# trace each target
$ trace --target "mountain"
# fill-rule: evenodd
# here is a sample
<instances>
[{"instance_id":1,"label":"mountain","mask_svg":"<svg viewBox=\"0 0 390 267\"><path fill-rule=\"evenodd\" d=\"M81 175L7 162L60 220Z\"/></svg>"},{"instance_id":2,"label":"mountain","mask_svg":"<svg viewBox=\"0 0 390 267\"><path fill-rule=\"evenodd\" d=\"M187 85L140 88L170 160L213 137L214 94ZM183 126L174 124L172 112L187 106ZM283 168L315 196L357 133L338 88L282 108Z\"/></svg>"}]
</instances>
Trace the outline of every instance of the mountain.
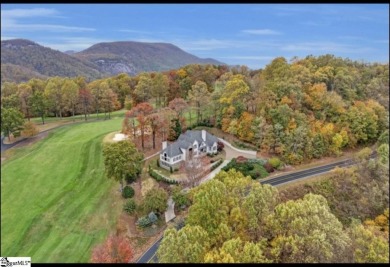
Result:
<instances>
[{"instance_id":1,"label":"mountain","mask_svg":"<svg viewBox=\"0 0 390 267\"><path fill-rule=\"evenodd\" d=\"M68 50L63 52L66 54L71 55L77 52L73 50Z\"/></svg>"},{"instance_id":2,"label":"mountain","mask_svg":"<svg viewBox=\"0 0 390 267\"><path fill-rule=\"evenodd\" d=\"M149 43L129 41L119 41L121 42L100 43L96 44L85 50L71 55L82 60L87 60L99 66L102 72L107 72L113 75L123 72L133 75L145 71L164 71L172 69L176 69L189 64L206 64L225 65L223 63L213 59L202 59L197 57L182 50L178 47L168 43Z\"/></svg>"},{"instance_id":3,"label":"mountain","mask_svg":"<svg viewBox=\"0 0 390 267\"><path fill-rule=\"evenodd\" d=\"M33 78L45 79L48 78L48 77L28 68L22 66L6 63L5 64L1 64L1 83L6 82L15 82L19 83L22 82L27 81Z\"/></svg>"},{"instance_id":4,"label":"mountain","mask_svg":"<svg viewBox=\"0 0 390 267\"><path fill-rule=\"evenodd\" d=\"M211 59L202 59L190 54L171 44L165 43L147 43L127 41L125 42L99 43L94 45L87 49L80 52L68 51L62 52L46 47L40 45L32 41L23 39L15 39L11 40L1 41L1 82L7 81L22 82L27 81L33 77L42 78L57 76L67 77L84 76L88 80L92 80L118 74L123 72L131 75L135 75L141 72L158 71L164 71L172 69L176 69L189 64L207 64L224 65L224 63Z\"/></svg>"},{"instance_id":5,"label":"mountain","mask_svg":"<svg viewBox=\"0 0 390 267\"><path fill-rule=\"evenodd\" d=\"M20 77L18 78L13 72L9 71L7 72L3 71L3 66L8 63L8 70L16 70L21 71L25 70L31 74L37 73L43 76L53 76L74 77L80 75L84 76L89 80L99 78L103 75L98 71L99 67L88 61L84 62L79 59L58 51L45 47L31 41L23 39L15 39L11 40L1 41L1 72L2 80L12 80L20 83Z\"/></svg>"}]
</instances>

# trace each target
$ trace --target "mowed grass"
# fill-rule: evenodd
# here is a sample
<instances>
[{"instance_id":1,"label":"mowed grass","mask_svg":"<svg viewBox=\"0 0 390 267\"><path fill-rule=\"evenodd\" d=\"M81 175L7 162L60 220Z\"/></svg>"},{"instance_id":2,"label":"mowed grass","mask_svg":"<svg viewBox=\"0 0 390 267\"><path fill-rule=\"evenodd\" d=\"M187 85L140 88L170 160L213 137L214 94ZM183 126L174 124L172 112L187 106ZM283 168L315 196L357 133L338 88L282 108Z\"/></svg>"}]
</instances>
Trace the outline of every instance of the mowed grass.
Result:
<instances>
[{"instance_id":1,"label":"mowed grass","mask_svg":"<svg viewBox=\"0 0 390 267\"><path fill-rule=\"evenodd\" d=\"M112 120L65 126L55 130L45 139L30 146L17 149L11 158L2 163L1 170L1 255L12 256L27 256L32 257L32 262L89 262L92 248L106 238L109 231L115 228L116 219L121 211L123 202L118 191L119 183L105 177L102 150L102 140L107 133L119 130L121 126L121 120L117 119Z\"/></svg>"}]
</instances>

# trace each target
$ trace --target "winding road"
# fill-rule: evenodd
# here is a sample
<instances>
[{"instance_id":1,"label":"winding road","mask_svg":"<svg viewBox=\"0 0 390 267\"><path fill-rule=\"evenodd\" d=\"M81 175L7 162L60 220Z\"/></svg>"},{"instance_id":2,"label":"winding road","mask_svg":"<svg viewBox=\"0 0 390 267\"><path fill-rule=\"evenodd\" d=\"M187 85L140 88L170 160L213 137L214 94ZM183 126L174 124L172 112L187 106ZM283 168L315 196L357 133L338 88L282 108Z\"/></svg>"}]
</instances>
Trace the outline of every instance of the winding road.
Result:
<instances>
[{"instance_id":1,"label":"winding road","mask_svg":"<svg viewBox=\"0 0 390 267\"><path fill-rule=\"evenodd\" d=\"M270 178L265 180L260 181L261 184L268 184L274 186L276 186L298 180L322 174L330 171L336 167L347 167L355 164L351 159L347 159L341 161L321 166L315 167L308 169L288 174ZM162 237L152 245L137 261L137 263L157 262L157 258L156 253L159 245L162 239Z\"/></svg>"}]
</instances>

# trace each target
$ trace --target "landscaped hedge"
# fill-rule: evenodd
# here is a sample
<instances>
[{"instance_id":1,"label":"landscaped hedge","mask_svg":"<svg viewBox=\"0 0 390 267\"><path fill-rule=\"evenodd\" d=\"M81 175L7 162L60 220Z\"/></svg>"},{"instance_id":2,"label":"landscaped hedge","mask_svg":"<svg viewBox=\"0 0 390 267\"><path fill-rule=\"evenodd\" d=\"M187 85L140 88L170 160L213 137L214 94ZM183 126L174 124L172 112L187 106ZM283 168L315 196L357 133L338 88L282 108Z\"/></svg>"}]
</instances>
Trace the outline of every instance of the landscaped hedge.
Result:
<instances>
[{"instance_id":1,"label":"landscaped hedge","mask_svg":"<svg viewBox=\"0 0 390 267\"><path fill-rule=\"evenodd\" d=\"M157 181L163 181L170 184L178 184L178 181L170 179L167 178L159 174L154 170L150 167L150 164L149 167L149 175Z\"/></svg>"},{"instance_id":2,"label":"landscaped hedge","mask_svg":"<svg viewBox=\"0 0 390 267\"><path fill-rule=\"evenodd\" d=\"M265 169L263 166L264 162L263 160L257 159L248 159L242 162L238 162L236 161L238 160L234 159L226 165L222 170L227 171L233 168L241 172L244 176L249 176L253 179L263 178L269 175L269 174Z\"/></svg>"},{"instance_id":3,"label":"landscaped hedge","mask_svg":"<svg viewBox=\"0 0 390 267\"><path fill-rule=\"evenodd\" d=\"M216 169L216 168L222 164L223 160L221 159L220 159L216 162L218 163L216 163L213 165L212 165L210 170L212 171Z\"/></svg>"}]
</instances>

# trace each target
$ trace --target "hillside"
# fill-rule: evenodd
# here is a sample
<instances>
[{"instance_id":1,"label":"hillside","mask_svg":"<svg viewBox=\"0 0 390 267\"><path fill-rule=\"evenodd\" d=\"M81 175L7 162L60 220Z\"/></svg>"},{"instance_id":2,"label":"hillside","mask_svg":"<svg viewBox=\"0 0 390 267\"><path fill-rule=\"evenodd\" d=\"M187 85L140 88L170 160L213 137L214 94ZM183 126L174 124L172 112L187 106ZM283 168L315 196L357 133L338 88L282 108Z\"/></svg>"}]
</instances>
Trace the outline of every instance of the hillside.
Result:
<instances>
[{"instance_id":1,"label":"hillside","mask_svg":"<svg viewBox=\"0 0 390 267\"><path fill-rule=\"evenodd\" d=\"M131 75L135 75L141 72L158 71L164 71L181 67L190 64L214 64L218 65L225 64L212 59L202 59L190 54L171 44L165 43L119 42L107 43L98 43L83 51L77 52L71 50L62 52L45 47L29 40L21 39L1 41L1 81L25 82L34 77L39 78L58 76L66 77L85 76L89 81L123 72Z\"/></svg>"},{"instance_id":2,"label":"hillside","mask_svg":"<svg viewBox=\"0 0 390 267\"><path fill-rule=\"evenodd\" d=\"M84 62L79 59L66 54L40 45L31 41L22 39L5 40L1 42L1 67L2 81L25 81L33 77L42 78L38 75L45 76L53 76L74 77L80 75L87 77L87 79L92 80L102 76L97 67L93 64L89 62Z\"/></svg>"},{"instance_id":3,"label":"hillside","mask_svg":"<svg viewBox=\"0 0 390 267\"><path fill-rule=\"evenodd\" d=\"M186 65L195 63L202 64L214 64L218 65L225 64L213 59L202 59L190 54L171 44L165 43L147 43L127 41L124 42L98 43L87 49L78 53L71 55L83 60L87 60L99 66L102 72L108 72L112 74L117 74L123 72L133 75L145 71L164 71L179 68Z\"/></svg>"},{"instance_id":4,"label":"hillside","mask_svg":"<svg viewBox=\"0 0 390 267\"><path fill-rule=\"evenodd\" d=\"M1 83L6 82L14 82L18 83L30 80L30 79L35 78L44 79L48 77L28 68L18 65L11 64L7 63L3 64L1 64Z\"/></svg>"}]
</instances>

